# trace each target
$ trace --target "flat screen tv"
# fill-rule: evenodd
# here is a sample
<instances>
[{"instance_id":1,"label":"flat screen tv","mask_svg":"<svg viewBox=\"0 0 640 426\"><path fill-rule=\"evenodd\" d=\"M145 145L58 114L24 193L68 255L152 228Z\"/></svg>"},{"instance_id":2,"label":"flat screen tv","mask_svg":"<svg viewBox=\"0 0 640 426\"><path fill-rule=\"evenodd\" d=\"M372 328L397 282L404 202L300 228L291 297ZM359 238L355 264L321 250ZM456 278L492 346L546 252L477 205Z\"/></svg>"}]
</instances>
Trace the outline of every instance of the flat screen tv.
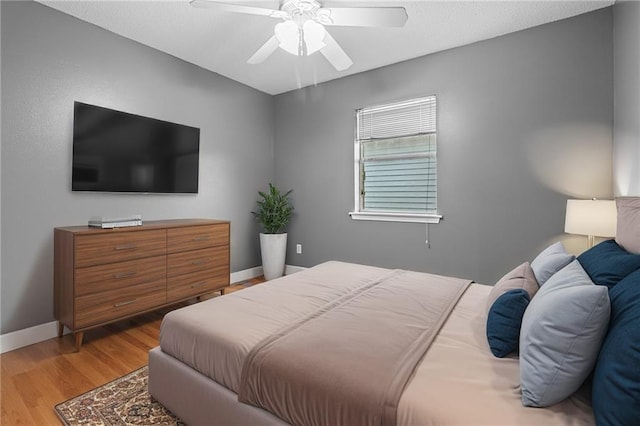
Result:
<instances>
[{"instance_id":1,"label":"flat screen tv","mask_svg":"<svg viewBox=\"0 0 640 426\"><path fill-rule=\"evenodd\" d=\"M74 102L72 191L120 192L137 193L198 193L199 139L200 129L78 102Z\"/></svg>"}]
</instances>

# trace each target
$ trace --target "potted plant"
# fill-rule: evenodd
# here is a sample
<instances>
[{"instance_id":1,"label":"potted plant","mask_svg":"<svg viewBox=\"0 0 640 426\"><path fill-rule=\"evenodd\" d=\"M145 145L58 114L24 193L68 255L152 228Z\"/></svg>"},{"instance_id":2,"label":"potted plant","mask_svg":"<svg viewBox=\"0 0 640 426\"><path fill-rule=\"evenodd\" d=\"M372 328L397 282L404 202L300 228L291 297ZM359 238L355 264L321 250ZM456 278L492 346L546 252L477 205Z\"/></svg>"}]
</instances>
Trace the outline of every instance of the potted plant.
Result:
<instances>
[{"instance_id":1,"label":"potted plant","mask_svg":"<svg viewBox=\"0 0 640 426\"><path fill-rule=\"evenodd\" d=\"M262 257L263 273L266 280L270 280L282 276L284 271L286 253L287 235L285 230L290 220L294 208L288 197L292 190L283 193L276 187L269 182L269 190L267 193L260 191L258 193L261 198L257 202L257 207L256 211L252 212L264 230L260 235L261 257Z\"/></svg>"}]
</instances>

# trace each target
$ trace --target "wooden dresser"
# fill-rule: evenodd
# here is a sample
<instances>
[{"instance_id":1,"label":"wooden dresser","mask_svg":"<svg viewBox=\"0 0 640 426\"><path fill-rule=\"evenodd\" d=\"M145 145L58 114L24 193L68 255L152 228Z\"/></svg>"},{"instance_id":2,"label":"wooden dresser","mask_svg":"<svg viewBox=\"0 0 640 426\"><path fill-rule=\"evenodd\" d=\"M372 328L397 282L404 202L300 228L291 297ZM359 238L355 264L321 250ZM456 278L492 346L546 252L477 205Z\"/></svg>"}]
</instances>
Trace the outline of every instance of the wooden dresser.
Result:
<instances>
[{"instance_id":1,"label":"wooden dresser","mask_svg":"<svg viewBox=\"0 0 640 426\"><path fill-rule=\"evenodd\" d=\"M111 229L91 228L87 226L59 227L54 229L54 313L58 323L58 336L62 337L65 325L75 334L76 351L81 348L84 331L145 312L153 310L228 287L230 278L230 222L202 219L185 219L181 220L146 221L143 226Z\"/></svg>"}]
</instances>

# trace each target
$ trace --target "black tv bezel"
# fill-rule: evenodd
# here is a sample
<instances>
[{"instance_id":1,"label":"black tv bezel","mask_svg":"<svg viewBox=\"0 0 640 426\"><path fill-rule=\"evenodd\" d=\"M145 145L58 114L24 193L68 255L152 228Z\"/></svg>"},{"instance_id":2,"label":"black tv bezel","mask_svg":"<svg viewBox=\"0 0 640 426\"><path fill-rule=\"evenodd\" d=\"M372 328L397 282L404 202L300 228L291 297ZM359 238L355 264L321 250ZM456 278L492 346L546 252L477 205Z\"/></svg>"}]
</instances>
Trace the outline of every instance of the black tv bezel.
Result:
<instances>
[{"instance_id":1,"label":"black tv bezel","mask_svg":"<svg viewBox=\"0 0 640 426\"><path fill-rule=\"evenodd\" d=\"M199 184L200 178L199 174L200 150L200 128L179 123L155 118L106 107L104 106L78 101L74 101L72 137L72 152L71 191L77 193L95 193L122 194L143 195L147 194L170 195L191 195L199 193ZM130 188L126 190L106 189L82 189L77 187L74 177L74 170L77 164L76 159L76 114L78 106L100 109L108 112L146 121L151 121L165 125L186 128L196 131L197 135L197 148L196 152L197 158L197 167L195 187L195 191L159 191L137 190Z\"/></svg>"}]
</instances>

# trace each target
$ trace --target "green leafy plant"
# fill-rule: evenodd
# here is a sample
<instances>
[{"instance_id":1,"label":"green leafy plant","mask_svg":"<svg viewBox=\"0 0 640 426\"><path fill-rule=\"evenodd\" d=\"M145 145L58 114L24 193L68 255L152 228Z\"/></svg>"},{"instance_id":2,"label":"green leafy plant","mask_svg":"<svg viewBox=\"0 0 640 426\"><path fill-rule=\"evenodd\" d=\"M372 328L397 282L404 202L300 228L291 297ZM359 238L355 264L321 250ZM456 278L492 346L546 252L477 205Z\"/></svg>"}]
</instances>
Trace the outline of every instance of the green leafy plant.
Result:
<instances>
[{"instance_id":1,"label":"green leafy plant","mask_svg":"<svg viewBox=\"0 0 640 426\"><path fill-rule=\"evenodd\" d=\"M252 213L262 226L265 234L274 234L283 233L291 218L294 208L288 197L292 190L283 193L276 187L269 182L269 190L267 193L260 191L258 193L261 198L257 202L257 209Z\"/></svg>"}]
</instances>

